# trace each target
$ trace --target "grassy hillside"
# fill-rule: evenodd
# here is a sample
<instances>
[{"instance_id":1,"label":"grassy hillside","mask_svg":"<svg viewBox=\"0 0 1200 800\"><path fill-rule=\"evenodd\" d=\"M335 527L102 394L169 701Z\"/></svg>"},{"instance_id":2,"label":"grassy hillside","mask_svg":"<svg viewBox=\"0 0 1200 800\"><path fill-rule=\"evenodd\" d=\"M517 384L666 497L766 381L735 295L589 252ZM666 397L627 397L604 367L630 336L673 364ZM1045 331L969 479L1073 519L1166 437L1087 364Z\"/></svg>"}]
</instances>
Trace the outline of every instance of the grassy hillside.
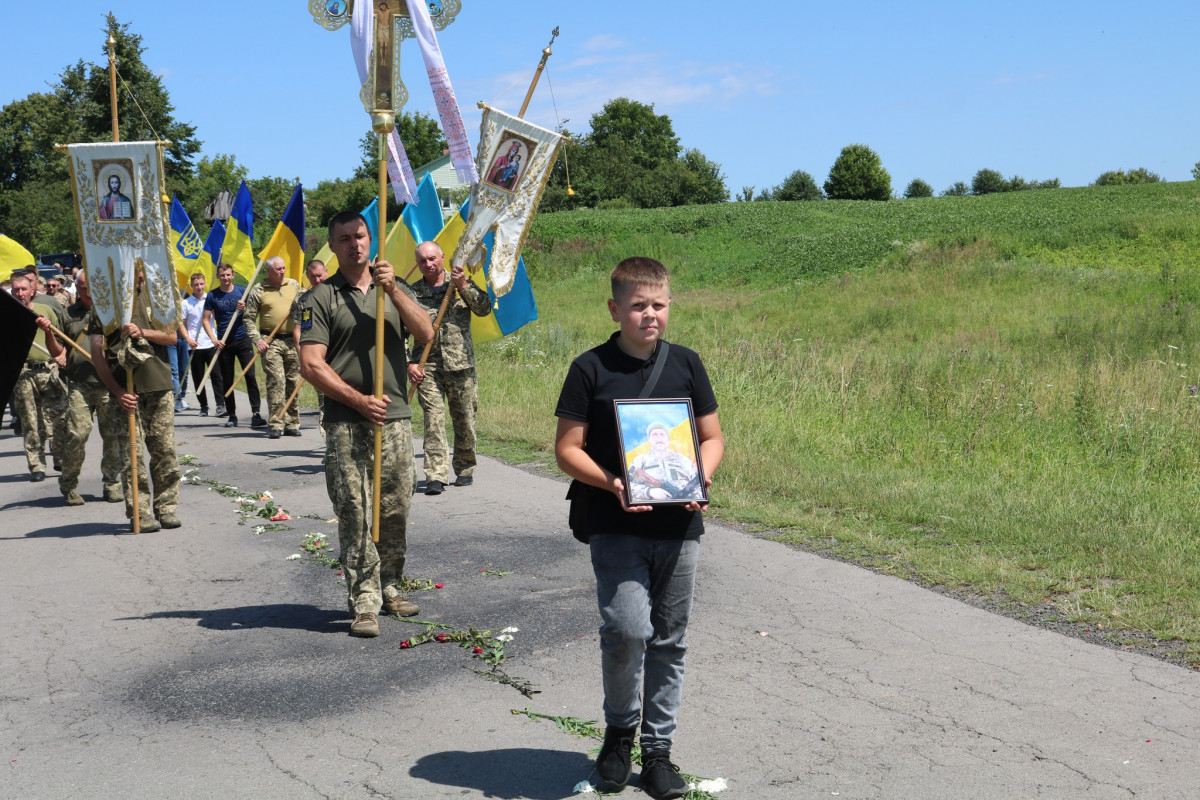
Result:
<instances>
[{"instance_id":1,"label":"grassy hillside","mask_svg":"<svg viewBox=\"0 0 1200 800\"><path fill-rule=\"evenodd\" d=\"M526 251L542 318L507 340L480 347L480 436L496 454L550 462L556 396L571 357L601 341L614 327L604 306L608 272L620 257L639 253L661 258L677 274L669 337L702 352L721 403L728 452L714 487L714 514L780 532L787 540L924 582L967 590L1029 609L1046 609L1131 642L1144 633L1171 644L1190 664L1200 653L1200 349L1200 318L1193 304L1200 294L1200 183L1076 189L879 203L756 203L650 211L577 212L540 216Z\"/></svg>"},{"instance_id":2,"label":"grassy hillside","mask_svg":"<svg viewBox=\"0 0 1200 800\"><path fill-rule=\"evenodd\" d=\"M656 256L676 270L679 287L733 285L767 286L802 278L817 278L861 270L920 250L960 247L983 239L1001 259L1030 258L1051 266L1160 270L1165 262L1176 273L1195 272L1200 263L1200 181L1123 187L1095 187L996 194L977 197L945 197L887 202L758 202L655 210L589 211L539 215L524 254L534 280L567 276L600 264L612 265L631 252Z\"/></svg>"}]
</instances>

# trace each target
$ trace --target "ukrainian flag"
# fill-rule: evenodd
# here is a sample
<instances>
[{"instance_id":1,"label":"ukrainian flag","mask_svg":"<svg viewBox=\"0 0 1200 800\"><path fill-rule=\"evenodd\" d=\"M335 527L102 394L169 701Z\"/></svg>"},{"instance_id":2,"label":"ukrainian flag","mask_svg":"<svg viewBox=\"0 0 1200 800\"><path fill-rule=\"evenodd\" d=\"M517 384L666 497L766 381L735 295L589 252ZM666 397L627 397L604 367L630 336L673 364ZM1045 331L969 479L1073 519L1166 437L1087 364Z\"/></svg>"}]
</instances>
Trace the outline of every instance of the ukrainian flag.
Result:
<instances>
[{"instance_id":1,"label":"ukrainian flag","mask_svg":"<svg viewBox=\"0 0 1200 800\"><path fill-rule=\"evenodd\" d=\"M512 288L504 296L497 298L487 282L487 272L490 266L491 251L494 246L494 232L489 232L483 239L487 254L482 268L471 275L472 280L481 288L486 290L492 303L492 313L486 317L472 316L472 338L475 344L497 340L514 332L521 327L538 318L536 303L523 258L519 258ZM452 255L465 229L469 211L469 199L464 202L455 216L448 221L435 240L445 253Z\"/></svg>"},{"instance_id":2,"label":"ukrainian flag","mask_svg":"<svg viewBox=\"0 0 1200 800\"><path fill-rule=\"evenodd\" d=\"M236 273L241 275L248 284L257 269L252 245L254 216L251 197L247 184L243 180L239 186L228 222L222 250L222 262L231 265Z\"/></svg>"},{"instance_id":3,"label":"ukrainian flag","mask_svg":"<svg viewBox=\"0 0 1200 800\"><path fill-rule=\"evenodd\" d=\"M221 262L222 248L226 232L224 224L219 220L214 220L204 244L203 249L208 255L211 269L206 275L206 291L214 286L215 266Z\"/></svg>"},{"instance_id":4,"label":"ukrainian flag","mask_svg":"<svg viewBox=\"0 0 1200 800\"><path fill-rule=\"evenodd\" d=\"M299 281L303 275L304 261L305 216L302 184L297 184L282 217L266 247L259 254L259 259L264 261L268 258L278 256L283 258L286 264L286 277Z\"/></svg>"},{"instance_id":5,"label":"ukrainian flag","mask_svg":"<svg viewBox=\"0 0 1200 800\"><path fill-rule=\"evenodd\" d=\"M169 218L171 245L175 249L174 261L179 288L185 293L189 291L190 276L196 271L205 274L206 284L211 281L214 269L209 253L205 251L203 244L194 226L177 197L173 196Z\"/></svg>"},{"instance_id":6,"label":"ukrainian flag","mask_svg":"<svg viewBox=\"0 0 1200 800\"><path fill-rule=\"evenodd\" d=\"M0 279L9 279L14 270L36 265L36 260L28 250L18 243L5 235L0 234Z\"/></svg>"}]
</instances>

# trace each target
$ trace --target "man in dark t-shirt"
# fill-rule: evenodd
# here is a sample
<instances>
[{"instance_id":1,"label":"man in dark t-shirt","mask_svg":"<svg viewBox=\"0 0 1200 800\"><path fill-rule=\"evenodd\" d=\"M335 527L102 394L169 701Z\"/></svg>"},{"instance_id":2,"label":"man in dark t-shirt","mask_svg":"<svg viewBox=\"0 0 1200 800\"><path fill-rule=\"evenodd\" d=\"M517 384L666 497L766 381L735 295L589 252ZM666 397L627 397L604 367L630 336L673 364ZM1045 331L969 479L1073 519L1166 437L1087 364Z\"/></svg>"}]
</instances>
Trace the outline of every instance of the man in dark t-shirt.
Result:
<instances>
[{"instance_id":1,"label":"man in dark t-shirt","mask_svg":"<svg viewBox=\"0 0 1200 800\"><path fill-rule=\"evenodd\" d=\"M218 287L211 290L205 298L202 325L218 349L218 368L222 371L223 385L227 390L233 386L235 357L243 370L254 357L254 350L241 321L239 305L245 292L245 287L236 286L233 281L233 267L227 264L217 266ZM250 427L266 427L267 423L260 415L261 400L255 372L251 370L245 374L246 388L253 416ZM238 423L236 408L236 392L230 392L224 403L228 416L225 427L236 427Z\"/></svg>"}]
</instances>

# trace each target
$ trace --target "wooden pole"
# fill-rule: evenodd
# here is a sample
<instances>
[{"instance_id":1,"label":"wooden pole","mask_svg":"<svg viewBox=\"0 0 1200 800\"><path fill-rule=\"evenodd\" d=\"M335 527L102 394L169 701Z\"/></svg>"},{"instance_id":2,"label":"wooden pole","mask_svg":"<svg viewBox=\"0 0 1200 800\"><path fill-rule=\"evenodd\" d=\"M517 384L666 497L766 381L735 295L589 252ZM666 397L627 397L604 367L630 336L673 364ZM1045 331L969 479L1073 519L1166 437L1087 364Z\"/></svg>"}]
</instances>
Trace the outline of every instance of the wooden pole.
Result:
<instances>
[{"instance_id":1,"label":"wooden pole","mask_svg":"<svg viewBox=\"0 0 1200 800\"><path fill-rule=\"evenodd\" d=\"M377 259L386 260L387 182L387 138L390 128L394 126L394 118L389 111L386 120L380 118L384 115L376 114L373 122L378 134L378 196ZM374 377L374 397L380 400L383 396L385 360L384 352L386 301L385 293L376 287L376 327ZM380 539L381 515L381 496L382 426L374 426L374 457L372 477L372 541L378 543Z\"/></svg>"},{"instance_id":2,"label":"wooden pole","mask_svg":"<svg viewBox=\"0 0 1200 800\"><path fill-rule=\"evenodd\" d=\"M303 378L300 378L297 383L295 388L291 394L287 399L284 405L278 413L272 415L271 420L282 419L282 418L290 407L292 403L296 398L301 388L305 382Z\"/></svg>"},{"instance_id":3,"label":"wooden pole","mask_svg":"<svg viewBox=\"0 0 1200 800\"><path fill-rule=\"evenodd\" d=\"M232 386L228 388L224 395L227 399L242 379L254 365L262 353L258 352L257 348L250 362L248 363L234 380ZM290 314L281 319L270 333L266 340L269 346L274 339L281 326L290 318Z\"/></svg>"},{"instance_id":4,"label":"wooden pole","mask_svg":"<svg viewBox=\"0 0 1200 800\"><path fill-rule=\"evenodd\" d=\"M555 40L559 34L559 28L556 26L552 33L552 38L550 42L542 52L542 57L536 69L536 71L519 112L518 117L522 119L526 112L541 75L549 58L552 54L551 48Z\"/></svg>"},{"instance_id":5,"label":"wooden pole","mask_svg":"<svg viewBox=\"0 0 1200 800\"><path fill-rule=\"evenodd\" d=\"M423 369L428 359L434 342L436 338L445 314L457 288L451 283L447 290L434 322L434 336L425 346L418 366ZM418 389L415 384L410 391L407 399L410 404Z\"/></svg>"},{"instance_id":6,"label":"wooden pole","mask_svg":"<svg viewBox=\"0 0 1200 800\"><path fill-rule=\"evenodd\" d=\"M242 313L236 311L225 331L219 340L223 347ZM210 361L199 385L201 388L206 383L212 370L219 360L222 348L218 348L218 352L215 358ZM247 291L252 287L260 272L263 265L264 261L260 259L250 280L247 284Z\"/></svg>"},{"instance_id":7,"label":"wooden pole","mask_svg":"<svg viewBox=\"0 0 1200 800\"><path fill-rule=\"evenodd\" d=\"M138 490L138 452L136 411L130 410L128 414L128 426L130 443L132 515L132 529L135 534L140 534L140 514ZM120 142L116 84L115 39L110 33L107 42L109 58L110 99L112 130L112 142ZM134 394L133 370L126 368L126 389L129 394ZM131 319L137 308L136 278Z\"/></svg>"}]
</instances>

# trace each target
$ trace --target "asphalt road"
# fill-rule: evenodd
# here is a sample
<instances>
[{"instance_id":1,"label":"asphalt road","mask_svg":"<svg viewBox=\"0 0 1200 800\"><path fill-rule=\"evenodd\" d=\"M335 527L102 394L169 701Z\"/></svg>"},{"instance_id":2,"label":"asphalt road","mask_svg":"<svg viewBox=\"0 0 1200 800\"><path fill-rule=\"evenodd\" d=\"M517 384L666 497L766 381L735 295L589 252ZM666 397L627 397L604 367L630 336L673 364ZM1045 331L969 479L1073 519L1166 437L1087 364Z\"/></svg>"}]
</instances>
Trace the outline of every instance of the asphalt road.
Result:
<instances>
[{"instance_id":1,"label":"asphalt road","mask_svg":"<svg viewBox=\"0 0 1200 800\"><path fill-rule=\"evenodd\" d=\"M20 441L6 429L0 436L0 741L2 798L566 798L591 772L592 743L513 709L594 720L601 715L594 597L587 552L566 531L565 484L483 458L473 487L414 497L408 574L444 584L415 594L423 619L459 630L520 628L506 647L506 674L539 690L532 698L471 671L487 667L453 643L400 647L420 626L383 617L378 640L349 638L344 590L332 569L289 557L309 531L333 533L313 412L303 415L304 437L272 441L245 426L231 431L190 411L177 416L177 440L197 478L257 494L268 489L294 517L288 530L255 533L256 518L239 525L238 505L203 481L182 487L181 530L131 535L119 506L99 499L98 437L93 436L80 489L89 503L65 508L55 482L28 483ZM911 584L711 524L703 544L683 707L674 755L686 772L729 781L721 798L1193 798L1200 783L1200 674L1142 655L1105 648L989 613ZM641 797L636 778L623 796Z\"/></svg>"}]
</instances>

